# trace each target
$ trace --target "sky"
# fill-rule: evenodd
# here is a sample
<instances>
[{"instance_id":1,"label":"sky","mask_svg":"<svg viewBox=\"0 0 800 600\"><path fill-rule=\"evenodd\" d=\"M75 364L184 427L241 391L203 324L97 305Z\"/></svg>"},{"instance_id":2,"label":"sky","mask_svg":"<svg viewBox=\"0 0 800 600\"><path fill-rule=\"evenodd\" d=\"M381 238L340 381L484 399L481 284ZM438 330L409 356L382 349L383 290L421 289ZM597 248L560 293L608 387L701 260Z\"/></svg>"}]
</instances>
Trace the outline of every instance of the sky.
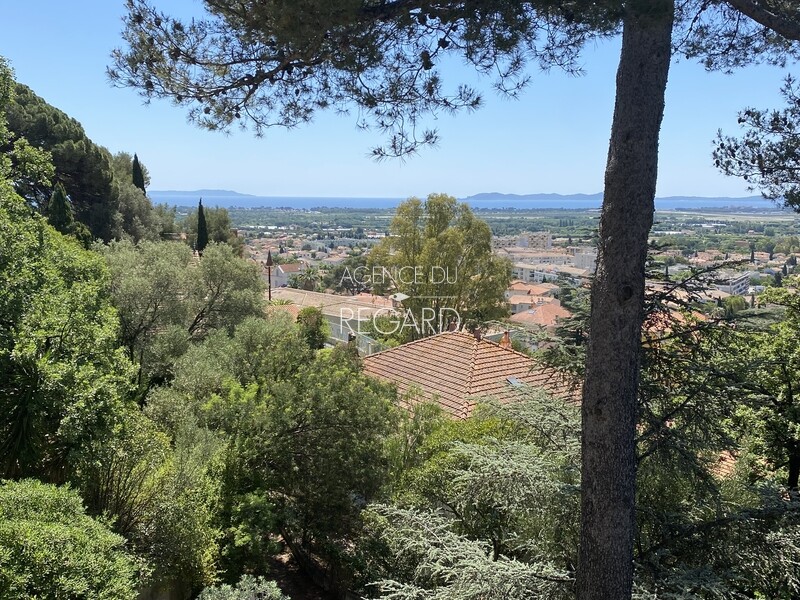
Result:
<instances>
[{"instance_id":1,"label":"sky","mask_svg":"<svg viewBox=\"0 0 800 600\"><path fill-rule=\"evenodd\" d=\"M405 161L374 162L368 152L382 141L379 132L358 130L355 117L320 112L311 123L292 130L270 129L262 139L239 129L229 134L204 131L187 122L185 110L160 99L146 105L134 90L111 87L106 75L112 49L120 46L124 0L0 0L2 23L0 54L9 60L18 81L26 84L45 100L80 121L90 138L113 151L136 152L150 172L152 190L225 189L262 196L359 197L410 197L442 192L461 197L483 192L520 193L595 193L601 191L613 108L615 68L619 57L620 39L589 45L582 54L584 76L571 76L558 71L534 72L532 82L518 100L507 100L491 90L490 81L477 79L473 72L455 63L442 72L445 84L475 83L484 91L484 106L476 112L427 118L425 125L439 130L440 143ZM751 196L743 182L717 173L710 156L717 129L737 133L736 113L745 107L776 108L782 106L779 90L786 72L773 66L748 67L730 75L706 72L700 65L683 60L672 64L660 145L658 196ZM200 0L154 0L163 10L182 15L203 13Z\"/></svg>"}]
</instances>

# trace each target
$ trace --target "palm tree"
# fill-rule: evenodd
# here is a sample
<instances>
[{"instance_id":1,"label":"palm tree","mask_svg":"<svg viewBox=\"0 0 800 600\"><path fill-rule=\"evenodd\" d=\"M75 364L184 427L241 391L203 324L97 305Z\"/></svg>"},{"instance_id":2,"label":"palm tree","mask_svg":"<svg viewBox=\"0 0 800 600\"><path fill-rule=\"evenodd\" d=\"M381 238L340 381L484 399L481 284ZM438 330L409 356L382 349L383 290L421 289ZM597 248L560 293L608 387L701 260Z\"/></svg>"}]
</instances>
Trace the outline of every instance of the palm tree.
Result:
<instances>
[{"instance_id":1,"label":"palm tree","mask_svg":"<svg viewBox=\"0 0 800 600\"><path fill-rule=\"evenodd\" d=\"M322 280L321 275L317 267L310 266L299 272L296 277L296 282L299 288L308 291L314 291Z\"/></svg>"}]
</instances>

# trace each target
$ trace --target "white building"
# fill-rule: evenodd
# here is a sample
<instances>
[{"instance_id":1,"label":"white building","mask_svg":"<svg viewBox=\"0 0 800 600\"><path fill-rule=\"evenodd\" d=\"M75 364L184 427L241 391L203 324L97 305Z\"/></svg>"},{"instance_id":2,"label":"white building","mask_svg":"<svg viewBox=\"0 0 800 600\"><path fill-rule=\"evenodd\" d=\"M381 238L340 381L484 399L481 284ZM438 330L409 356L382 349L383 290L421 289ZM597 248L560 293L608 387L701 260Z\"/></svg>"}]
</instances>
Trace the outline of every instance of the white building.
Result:
<instances>
[{"instance_id":1,"label":"white building","mask_svg":"<svg viewBox=\"0 0 800 600\"><path fill-rule=\"evenodd\" d=\"M732 295L738 295L742 296L747 295L750 285L750 278L751 274L749 272L733 276L724 282L716 284L717 289Z\"/></svg>"}]
</instances>

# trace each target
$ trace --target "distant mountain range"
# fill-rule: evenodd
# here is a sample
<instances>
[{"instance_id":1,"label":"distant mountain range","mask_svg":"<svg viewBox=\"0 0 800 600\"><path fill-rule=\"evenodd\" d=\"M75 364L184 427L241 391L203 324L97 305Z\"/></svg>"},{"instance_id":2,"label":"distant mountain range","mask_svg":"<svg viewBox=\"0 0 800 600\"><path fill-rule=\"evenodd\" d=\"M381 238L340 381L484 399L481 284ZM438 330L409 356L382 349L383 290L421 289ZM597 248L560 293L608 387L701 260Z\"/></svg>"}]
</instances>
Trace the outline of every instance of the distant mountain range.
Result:
<instances>
[{"instance_id":1,"label":"distant mountain range","mask_svg":"<svg viewBox=\"0 0 800 600\"><path fill-rule=\"evenodd\" d=\"M216 197L220 196L225 197L233 197L252 198L257 196L241 193L229 190L205 189L189 191L176 190L154 191L148 192L152 195L153 194L160 196L190 197L198 199L202 197Z\"/></svg>"},{"instance_id":2,"label":"distant mountain range","mask_svg":"<svg viewBox=\"0 0 800 600\"><path fill-rule=\"evenodd\" d=\"M406 198L374 198L260 196L245 194L227 190L176 191L150 191L149 195L156 202L179 206L194 206L201 197L207 206L250 208L290 208L297 209L334 208L383 209L395 207ZM460 199L477 209L578 209L583 210L599 208L602 202L603 193L566 195L551 193L526 194L522 195L489 192L477 194ZM775 211L780 210L774 203L759 196L733 197L670 196L656 199L656 208L660 210L714 208L737 208L764 211Z\"/></svg>"}]
</instances>

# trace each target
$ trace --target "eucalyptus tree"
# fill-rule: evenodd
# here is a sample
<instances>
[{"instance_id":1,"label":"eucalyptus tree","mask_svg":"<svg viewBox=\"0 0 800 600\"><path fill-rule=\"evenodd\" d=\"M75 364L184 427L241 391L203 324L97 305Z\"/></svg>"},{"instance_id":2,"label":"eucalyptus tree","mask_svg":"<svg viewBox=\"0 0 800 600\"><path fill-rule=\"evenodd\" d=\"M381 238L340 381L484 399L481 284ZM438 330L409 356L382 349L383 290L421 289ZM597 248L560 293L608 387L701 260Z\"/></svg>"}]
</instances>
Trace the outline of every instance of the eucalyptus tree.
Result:
<instances>
[{"instance_id":1,"label":"eucalyptus tree","mask_svg":"<svg viewBox=\"0 0 800 600\"><path fill-rule=\"evenodd\" d=\"M373 151L376 157L404 156L437 139L436 132L423 127L424 114L480 107L483 98L468 86L445 87L439 67L445 54L459 55L483 74L496 74L496 88L515 97L529 80L528 64L575 70L580 48L589 38L622 32L622 47L600 225L597 269L592 296L591 321L582 409L583 426L582 531L577 590L581 598L627 598L631 595L635 484L635 425L647 236L652 223L657 172L658 143L672 50L703 60L706 67L728 69L761 59L778 63L798 54L800 10L792 0L534 0L522 3L505 0L440 1L427 0L261 1L205 0L206 18L183 22L157 11L147 0L129 0L123 35L128 47L114 52L110 76L117 84L137 87L146 98L167 98L189 110L189 118L208 129L225 129L240 122L260 134L273 125L292 127L309 121L318 109L356 109L359 125L373 126L387 135L386 143Z\"/></svg>"}]
</instances>

